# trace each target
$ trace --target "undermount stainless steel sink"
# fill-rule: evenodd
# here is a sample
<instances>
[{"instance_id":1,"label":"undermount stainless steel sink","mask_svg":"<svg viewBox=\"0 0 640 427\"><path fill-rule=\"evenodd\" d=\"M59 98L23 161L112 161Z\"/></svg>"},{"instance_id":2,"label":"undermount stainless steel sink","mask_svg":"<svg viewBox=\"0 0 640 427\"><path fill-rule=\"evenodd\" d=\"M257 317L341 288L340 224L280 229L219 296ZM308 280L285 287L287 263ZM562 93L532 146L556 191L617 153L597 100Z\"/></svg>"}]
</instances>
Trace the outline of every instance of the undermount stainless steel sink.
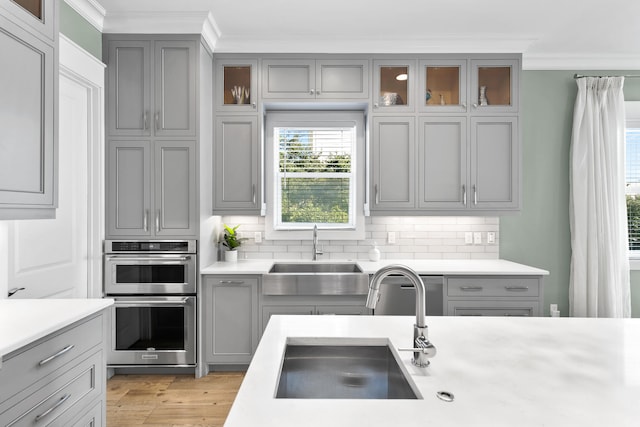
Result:
<instances>
[{"instance_id":1,"label":"undermount stainless steel sink","mask_svg":"<svg viewBox=\"0 0 640 427\"><path fill-rule=\"evenodd\" d=\"M357 345L346 341L342 343L322 344L294 344L289 342L286 347L275 398L322 399L422 399L415 386L409 379L388 343L382 342L371 345Z\"/></svg>"},{"instance_id":2,"label":"undermount stainless steel sink","mask_svg":"<svg viewBox=\"0 0 640 427\"><path fill-rule=\"evenodd\" d=\"M368 277L356 263L342 262L331 263L321 262L310 262L308 263L274 263L268 273L263 275L262 286L264 295L366 295L368 291Z\"/></svg>"}]
</instances>

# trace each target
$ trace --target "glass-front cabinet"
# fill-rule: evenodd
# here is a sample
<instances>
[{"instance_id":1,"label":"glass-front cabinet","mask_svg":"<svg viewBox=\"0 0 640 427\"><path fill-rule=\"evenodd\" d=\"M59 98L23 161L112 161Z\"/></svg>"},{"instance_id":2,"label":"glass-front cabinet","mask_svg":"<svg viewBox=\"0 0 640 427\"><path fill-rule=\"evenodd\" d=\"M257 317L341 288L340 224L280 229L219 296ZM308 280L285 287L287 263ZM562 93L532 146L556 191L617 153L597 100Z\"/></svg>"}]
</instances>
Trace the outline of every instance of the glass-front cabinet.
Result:
<instances>
[{"instance_id":1,"label":"glass-front cabinet","mask_svg":"<svg viewBox=\"0 0 640 427\"><path fill-rule=\"evenodd\" d=\"M487 113L491 112L500 113L517 112L519 103L518 98L518 93L519 65L517 60L471 60L471 95L472 112L476 112Z\"/></svg>"},{"instance_id":2,"label":"glass-front cabinet","mask_svg":"<svg viewBox=\"0 0 640 427\"><path fill-rule=\"evenodd\" d=\"M466 60L422 60L420 66L419 110L422 112L443 112L450 113L457 112L462 113L467 112L467 79Z\"/></svg>"},{"instance_id":3,"label":"glass-front cabinet","mask_svg":"<svg viewBox=\"0 0 640 427\"><path fill-rule=\"evenodd\" d=\"M56 17L56 11L53 0L0 0L0 6L4 8L10 12L31 28L44 35L50 40L55 41L56 39L55 33L57 30L55 23Z\"/></svg>"},{"instance_id":4,"label":"glass-front cabinet","mask_svg":"<svg viewBox=\"0 0 640 427\"><path fill-rule=\"evenodd\" d=\"M392 60L384 61L374 61L374 98L373 100L374 112L409 112L414 111L415 105L414 99L416 75L414 61L404 61Z\"/></svg>"},{"instance_id":5,"label":"glass-front cabinet","mask_svg":"<svg viewBox=\"0 0 640 427\"><path fill-rule=\"evenodd\" d=\"M258 80L257 75L257 60L236 60L218 59L216 62L216 77L217 109L229 112L253 112L257 111L257 100L258 98L257 85Z\"/></svg>"}]
</instances>

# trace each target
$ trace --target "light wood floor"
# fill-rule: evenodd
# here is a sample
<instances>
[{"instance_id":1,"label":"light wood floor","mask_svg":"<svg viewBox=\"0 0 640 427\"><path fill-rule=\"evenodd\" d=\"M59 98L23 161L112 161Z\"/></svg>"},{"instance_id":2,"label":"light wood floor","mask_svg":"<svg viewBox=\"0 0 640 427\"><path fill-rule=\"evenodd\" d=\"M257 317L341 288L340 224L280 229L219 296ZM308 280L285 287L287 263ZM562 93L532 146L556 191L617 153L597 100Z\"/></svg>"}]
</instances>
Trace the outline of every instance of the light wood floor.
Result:
<instances>
[{"instance_id":1,"label":"light wood floor","mask_svg":"<svg viewBox=\"0 0 640 427\"><path fill-rule=\"evenodd\" d=\"M116 375L107 381L107 427L127 427L131 426L164 427L188 426L193 427L215 427L222 426L227 416L244 376L244 372L216 372L198 380L192 375Z\"/></svg>"}]
</instances>

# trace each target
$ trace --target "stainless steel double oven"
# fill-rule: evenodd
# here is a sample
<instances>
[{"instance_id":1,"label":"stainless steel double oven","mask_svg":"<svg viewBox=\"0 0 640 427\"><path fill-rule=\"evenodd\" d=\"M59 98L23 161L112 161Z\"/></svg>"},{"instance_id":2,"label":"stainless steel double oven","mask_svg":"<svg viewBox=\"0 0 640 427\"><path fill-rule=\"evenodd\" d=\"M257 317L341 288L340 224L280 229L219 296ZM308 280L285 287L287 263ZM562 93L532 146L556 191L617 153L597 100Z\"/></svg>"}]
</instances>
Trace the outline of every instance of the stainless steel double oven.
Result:
<instances>
[{"instance_id":1,"label":"stainless steel double oven","mask_svg":"<svg viewBox=\"0 0 640 427\"><path fill-rule=\"evenodd\" d=\"M104 295L115 299L111 315L111 341L106 363L111 367L166 366L194 366L196 361L196 302L197 264L195 240L134 241L108 240L105 244L104 267Z\"/></svg>"}]
</instances>

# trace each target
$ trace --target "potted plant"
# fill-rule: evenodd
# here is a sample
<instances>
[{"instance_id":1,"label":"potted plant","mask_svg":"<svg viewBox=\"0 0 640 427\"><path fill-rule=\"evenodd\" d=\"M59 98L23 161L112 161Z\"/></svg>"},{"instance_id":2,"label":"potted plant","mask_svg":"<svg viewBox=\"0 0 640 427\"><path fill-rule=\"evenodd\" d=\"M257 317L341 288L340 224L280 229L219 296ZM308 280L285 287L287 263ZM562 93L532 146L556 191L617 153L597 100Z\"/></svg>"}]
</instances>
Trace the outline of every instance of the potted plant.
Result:
<instances>
[{"instance_id":1,"label":"potted plant","mask_svg":"<svg viewBox=\"0 0 640 427\"><path fill-rule=\"evenodd\" d=\"M237 261L237 250L241 245L243 240L247 240L244 238L239 238L237 231L240 225L236 225L236 226L232 228L224 223L224 228L225 228L222 240L222 245L228 249L224 253L224 257L226 262L233 262Z\"/></svg>"}]
</instances>

